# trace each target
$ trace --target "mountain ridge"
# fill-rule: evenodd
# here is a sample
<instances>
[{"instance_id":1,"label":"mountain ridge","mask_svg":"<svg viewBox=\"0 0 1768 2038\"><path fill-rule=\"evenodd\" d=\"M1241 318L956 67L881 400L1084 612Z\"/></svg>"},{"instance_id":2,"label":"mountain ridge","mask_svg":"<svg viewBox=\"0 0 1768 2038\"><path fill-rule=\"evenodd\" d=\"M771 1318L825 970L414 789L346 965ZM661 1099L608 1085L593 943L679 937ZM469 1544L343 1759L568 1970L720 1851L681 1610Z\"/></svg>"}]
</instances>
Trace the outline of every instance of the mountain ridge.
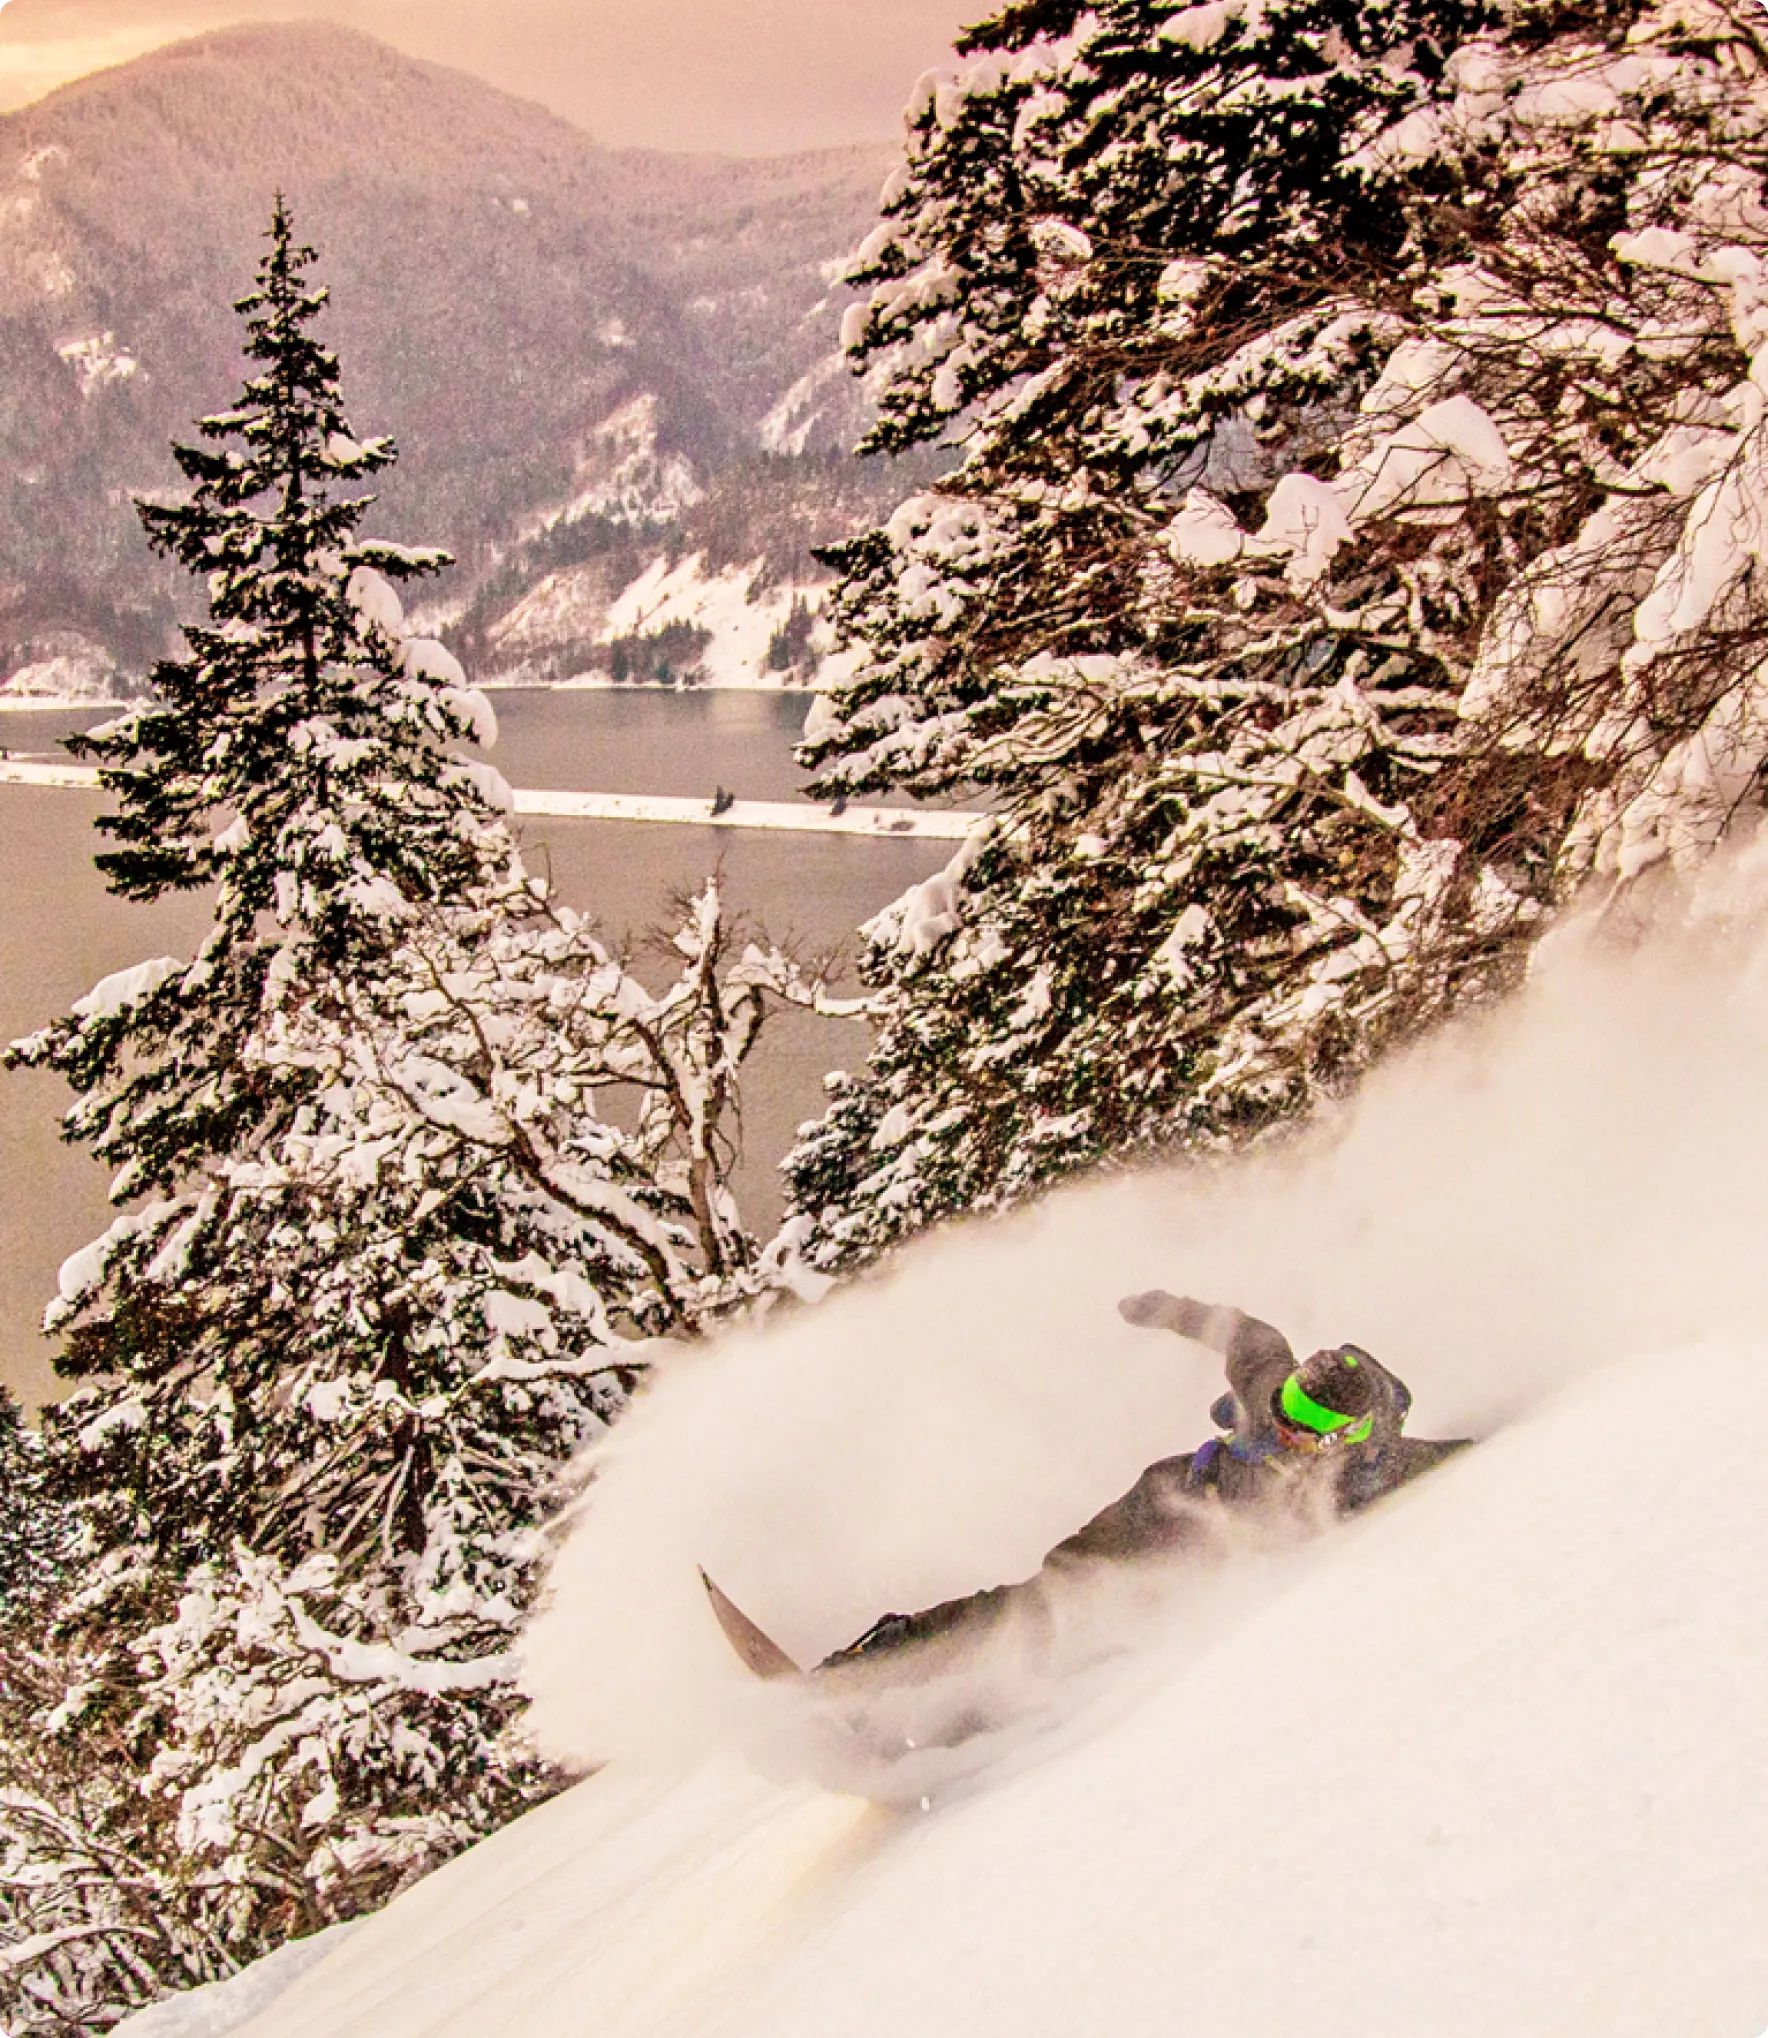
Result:
<instances>
[{"instance_id":1,"label":"mountain ridge","mask_svg":"<svg viewBox=\"0 0 1768 2038\"><path fill-rule=\"evenodd\" d=\"M727 467L763 455L762 424L837 351L843 259L868 228L890 152L861 147L762 160L610 150L545 108L332 23L272 23L212 31L71 84L0 119L0 675L92 660L139 669L167 643L179 593L135 532L128 498L175 485L168 443L232 397L242 371L232 304L249 286L274 190L283 190L333 297L326 325L359 429L395 435L405 459L386 484L376 522L390 535L445 545L463 561L448 598L460 608L536 526L598 496L594 474L608 421L649 403L657 474L673 477L650 523L668 524L685 462L703 495ZM826 455L849 442L860 411L844 375L793 447Z\"/></svg>"}]
</instances>

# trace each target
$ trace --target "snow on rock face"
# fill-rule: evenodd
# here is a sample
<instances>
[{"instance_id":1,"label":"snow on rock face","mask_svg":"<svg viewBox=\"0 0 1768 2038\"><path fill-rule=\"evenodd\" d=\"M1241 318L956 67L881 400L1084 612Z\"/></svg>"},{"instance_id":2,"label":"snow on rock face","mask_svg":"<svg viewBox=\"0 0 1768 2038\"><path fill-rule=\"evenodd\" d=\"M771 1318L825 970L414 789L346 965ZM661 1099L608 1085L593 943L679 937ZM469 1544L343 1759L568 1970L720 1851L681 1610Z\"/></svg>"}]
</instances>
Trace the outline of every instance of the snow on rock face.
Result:
<instances>
[{"instance_id":1,"label":"snow on rock face","mask_svg":"<svg viewBox=\"0 0 1768 2038\"><path fill-rule=\"evenodd\" d=\"M688 459L678 452L663 452L658 445L658 399L648 392L635 398L600 422L589 434L578 454L575 491L563 505L538 517L530 528L535 532L595 515L620 523L643 525L666 523L703 498L704 492ZM623 338L613 344L631 344Z\"/></svg>"},{"instance_id":2,"label":"snow on rock face","mask_svg":"<svg viewBox=\"0 0 1768 2038\"><path fill-rule=\"evenodd\" d=\"M587 644L602 646L680 625L708 633L694 682L720 688L767 690L783 687L789 676L770 668L769 654L776 635L797 603L814 610L822 600L821 584L764 583L761 561L708 572L703 555L695 554L673 564L661 554L610 602L595 564L563 569L547 576L492 626L490 634L503 674L518 670L525 660Z\"/></svg>"},{"instance_id":3,"label":"snow on rock face","mask_svg":"<svg viewBox=\"0 0 1768 2038\"><path fill-rule=\"evenodd\" d=\"M598 641L606 619L608 606L598 569L593 564L562 569L546 576L490 627L489 639L504 668L534 654L577 643Z\"/></svg>"},{"instance_id":4,"label":"snow on rock face","mask_svg":"<svg viewBox=\"0 0 1768 2038\"><path fill-rule=\"evenodd\" d=\"M706 631L709 639L701 656L701 674L708 685L753 688L778 682L768 669L769 647L797 601L815 603L821 590L782 583L763 587L760 562L707 574L703 555L695 554L672 566L661 557L609 607L601 636L602 643L679 624Z\"/></svg>"},{"instance_id":5,"label":"snow on rock face","mask_svg":"<svg viewBox=\"0 0 1768 2038\"><path fill-rule=\"evenodd\" d=\"M846 392L850 371L845 356L837 352L816 363L783 395L759 425L759 438L764 449L773 454L795 456L803 454L824 418Z\"/></svg>"},{"instance_id":6,"label":"snow on rock face","mask_svg":"<svg viewBox=\"0 0 1768 2038\"><path fill-rule=\"evenodd\" d=\"M74 703L115 703L130 691L114 658L102 646L73 632L52 632L28 651L23 662L0 682L0 699Z\"/></svg>"},{"instance_id":7,"label":"snow on rock face","mask_svg":"<svg viewBox=\"0 0 1768 2038\"><path fill-rule=\"evenodd\" d=\"M88 399L107 385L131 379L138 371L139 361L116 343L115 334L108 332L67 342L56 348L60 358L73 369L79 380L82 397Z\"/></svg>"}]
</instances>

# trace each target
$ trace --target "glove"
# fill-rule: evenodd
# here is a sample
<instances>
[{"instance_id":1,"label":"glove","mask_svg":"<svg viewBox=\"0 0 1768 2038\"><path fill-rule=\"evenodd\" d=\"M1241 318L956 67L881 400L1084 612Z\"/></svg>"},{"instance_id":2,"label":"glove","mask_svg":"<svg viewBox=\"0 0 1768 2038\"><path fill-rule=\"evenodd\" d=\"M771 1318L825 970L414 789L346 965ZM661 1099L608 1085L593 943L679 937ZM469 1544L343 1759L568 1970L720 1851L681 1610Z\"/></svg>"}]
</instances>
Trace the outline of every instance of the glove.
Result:
<instances>
[{"instance_id":1,"label":"glove","mask_svg":"<svg viewBox=\"0 0 1768 2038\"><path fill-rule=\"evenodd\" d=\"M1120 1316L1127 1322L1138 1327L1172 1328L1180 1308L1180 1299L1165 1290L1151 1290L1124 1298L1117 1305Z\"/></svg>"}]
</instances>

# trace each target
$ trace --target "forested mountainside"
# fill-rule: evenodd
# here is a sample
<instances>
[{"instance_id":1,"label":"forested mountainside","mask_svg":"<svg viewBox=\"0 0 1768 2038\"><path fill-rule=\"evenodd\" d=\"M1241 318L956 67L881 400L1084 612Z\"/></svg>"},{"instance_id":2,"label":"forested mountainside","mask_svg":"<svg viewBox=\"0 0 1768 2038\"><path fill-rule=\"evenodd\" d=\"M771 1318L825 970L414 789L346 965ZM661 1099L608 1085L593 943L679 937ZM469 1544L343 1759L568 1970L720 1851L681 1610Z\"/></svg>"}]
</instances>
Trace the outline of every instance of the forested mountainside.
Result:
<instances>
[{"instance_id":1,"label":"forested mountainside","mask_svg":"<svg viewBox=\"0 0 1768 2038\"><path fill-rule=\"evenodd\" d=\"M544 574L596 556L609 574L641 571L679 511L694 503L714 529L727 476L745 498L768 497L771 528L819 522L815 504L853 487L823 457L853 441L860 392L837 357L843 260L868 231L891 151L861 148L765 162L610 151L543 109L335 26L310 23L234 28L159 51L0 120L0 683L23 668L102 685L114 660L125 684L166 647L175 585L148 555L128 499L177 486L164 449L238 373L232 302L253 274L272 192L283 191L320 249L333 298L326 334L350 365L352 412L365 432L392 434L410 455L386 486L381 527L422 531L461 558L440 599L463 609L501 567L498 601L510 608ZM531 544L575 523L588 535ZM616 542L642 528L646 548Z\"/></svg>"}]
</instances>

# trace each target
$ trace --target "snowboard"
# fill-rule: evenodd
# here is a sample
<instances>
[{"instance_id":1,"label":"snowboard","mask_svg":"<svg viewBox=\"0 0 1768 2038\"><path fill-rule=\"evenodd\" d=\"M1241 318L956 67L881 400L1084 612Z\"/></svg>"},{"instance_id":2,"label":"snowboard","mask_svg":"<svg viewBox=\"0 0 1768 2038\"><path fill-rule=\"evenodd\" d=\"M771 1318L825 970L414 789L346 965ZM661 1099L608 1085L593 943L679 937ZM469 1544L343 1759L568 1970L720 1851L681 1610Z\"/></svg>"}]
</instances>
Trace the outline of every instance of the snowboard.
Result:
<instances>
[{"instance_id":1,"label":"snowboard","mask_svg":"<svg viewBox=\"0 0 1768 2038\"><path fill-rule=\"evenodd\" d=\"M718 1624L738 1657L757 1678L765 1682L804 1681L809 1674L730 1599L703 1568L700 1573Z\"/></svg>"},{"instance_id":2,"label":"snowboard","mask_svg":"<svg viewBox=\"0 0 1768 2038\"><path fill-rule=\"evenodd\" d=\"M896 1681L903 1667L899 1660L882 1673L860 1644L810 1669L801 1666L730 1598L702 1567L700 1573L714 1616L736 1656L755 1679L785 1691L801 1692L819 1709L809 1716L820 1721L809 1772L826 1786L892 1804L918 1803L923 1811L931 1808L933 1790L943 1793L988 1764L1000 1729L1012 1719L1012 1709L988 1702L960 1681L956 1690L932 1691L918 1678Z\"/></svg>"}]
</instances>

